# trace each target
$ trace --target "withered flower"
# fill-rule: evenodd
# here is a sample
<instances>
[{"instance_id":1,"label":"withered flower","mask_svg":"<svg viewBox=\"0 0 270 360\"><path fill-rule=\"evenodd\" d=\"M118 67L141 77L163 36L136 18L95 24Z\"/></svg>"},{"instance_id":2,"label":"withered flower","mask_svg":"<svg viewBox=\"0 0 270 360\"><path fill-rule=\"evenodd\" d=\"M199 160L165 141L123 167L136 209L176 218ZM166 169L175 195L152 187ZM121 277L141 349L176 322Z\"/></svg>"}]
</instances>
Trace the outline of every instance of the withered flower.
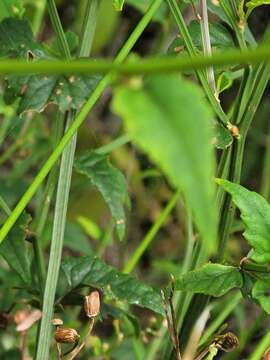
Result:
<instances>
[{"instance_id":1,"label":"withered flower","mask_svg":"<svg viewBox=\"0 0 270 360\"><path fill-rule=\"evenodd\" d=\"M99 293L98 291L94 291L89 294L91 295L85 296L84 307L85 312L87 316L87 317L92 318L97 317L100 311L100 298Z\"/></svg>"},{"instance_id":2,"label":"withered flower","mask_svg":"<svg viewBox=\"0 0 270 360\"><path fill-rule=\"evenodd\" d=\"M57 328L54 335L56 342L61 343L75 343L79 341L80 336L75 329L71 328Z\"/></svg>"},{"instance_id":3,"label":"withered flower","mask_svg":"<svg viewBox=\"0 0 270 360\"><path fill-rule=\"evenodd\" d=\"M228 352L232 351L238 347L239 345L239 341L236 335L231 332L229 332L222 335L217 336L215 340L217 346L222 350L226 352Z\"/></svg>"}]
</instances>

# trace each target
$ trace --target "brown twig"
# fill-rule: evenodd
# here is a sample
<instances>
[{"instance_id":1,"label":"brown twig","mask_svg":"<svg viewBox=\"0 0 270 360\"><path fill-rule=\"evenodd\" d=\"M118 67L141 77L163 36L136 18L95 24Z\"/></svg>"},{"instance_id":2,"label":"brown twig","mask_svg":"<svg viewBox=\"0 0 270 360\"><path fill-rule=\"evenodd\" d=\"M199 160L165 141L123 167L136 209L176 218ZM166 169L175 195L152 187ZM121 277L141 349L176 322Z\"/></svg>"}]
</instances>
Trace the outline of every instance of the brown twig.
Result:
<instances>
[{"instance_id":1,"label":"brown twig","mask_svg":"<svg viewBox=\"0 0 270 360\"><path fill-rule=\"evenodd\" d=\"M94 325L95 319L94 317L90 319L89 328L87 333L82 343L78 346L72 351L68 360L72 360L76 358L76 357L81 351L85 346L86 342L86 340L90 335L92 331Z\"/></svg>"},{"instance_id":2,"label":"brown twig","mask_svg":"<svg viewBox=\"0 0 270 360\"><path fill-rule=\"evenodd\" d=\"M169 303L171 315L172 323L172 327L174 339L175 348L177 360L181 360L181 356L179 338L177 328L176 314L175 313L173 301L174 292L175 288L175 284L173 276L172 275L171 291L170 289Z\"/></svg>"}]
</instances>

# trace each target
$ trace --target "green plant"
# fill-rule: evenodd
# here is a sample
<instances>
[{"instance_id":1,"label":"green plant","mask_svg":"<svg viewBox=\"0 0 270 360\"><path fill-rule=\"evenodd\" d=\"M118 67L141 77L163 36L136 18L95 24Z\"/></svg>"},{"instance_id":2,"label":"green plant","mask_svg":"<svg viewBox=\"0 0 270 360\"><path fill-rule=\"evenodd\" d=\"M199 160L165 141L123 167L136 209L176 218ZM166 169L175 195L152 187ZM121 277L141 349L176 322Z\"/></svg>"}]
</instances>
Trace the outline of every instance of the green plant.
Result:
<instances>
[{"instance_id":1,"label":"green plant","mask_svg":"<svg viewBox=\"0 0 270 360\"><path fill-rule=\"evenodd\" d=\"M265 145L261 190L264 197L240 185L241 180L250 187L250 172L259 160L258 150L248 165L242 161L248 154L247 140L257 150L264 130L257 119L265 119L269 100L263 98L270 76L270 32L267 26L260 40L251 23L260 7L269 5L269 1L221 1L131 0L111 1L108 8L118 22L113 41L109 34L104 51L113 54L121 47L114 59L105 59L102 52L95 55L96 27L108 21L99 11L107 0L84 0L77 9L63 1L3 0L0 6L0 64L1 84L0 113L4 116L0 126L0 165L3 169L3 185L0 190L0 288L0 328L11 328L15 320L20 343L12 333L9 347L4 333L0 335L0 358L32 357L38 360L83 358L178 359L213 359L219 354L230 359L242 356L259 360L270 345L268 327L255 321L249 332L245 329L246 298L250 307L260 306L262 321L270 312L269 292L270 231L269 178L269 134ZM143 14L131 32L122 24L123 16L129 18L128 7ZM151 46L145 44L140 51L151 55L144 60L133 50L143 42L146 28L151 34ZM228 331L224 321L233 314L236 321L232 329L239 337ZM265 334L258 345L254 344L254 334L260 325ZM154 240L163 242L163 259L155 251ZM148 310L154 317L149 316L132 309L134 305ZM188 24L183 13L187 8L194 19ZM231 248L235 237L244 246L235 245L236 251ZM52 339L54 317L62 318L54 320L56 346ZM136 267L141 280L130 274ZM104 337L103 332L108 322L111 326ZM145 258L152 265L148 274ZM82 23L79 35L69 29L77 29ZM107 256L111 259L115 267L106 263ZM175 234L182 239L174 245ZM208 313L215 315L207 324ZM83 306L89 322L81 313ZM106 131L113 140L106 141ZM171 41L176 28L179 34Z\"/></svg>"}]
</instances>

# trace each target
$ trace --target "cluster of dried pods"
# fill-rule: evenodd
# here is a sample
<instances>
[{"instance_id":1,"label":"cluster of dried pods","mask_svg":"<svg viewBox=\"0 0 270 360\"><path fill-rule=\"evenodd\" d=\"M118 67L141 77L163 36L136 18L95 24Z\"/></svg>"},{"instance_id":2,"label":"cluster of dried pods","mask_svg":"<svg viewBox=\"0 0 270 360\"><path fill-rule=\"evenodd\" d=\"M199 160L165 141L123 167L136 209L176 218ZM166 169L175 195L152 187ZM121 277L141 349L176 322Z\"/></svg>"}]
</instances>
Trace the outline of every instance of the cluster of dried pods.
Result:
<instances>
[{"instance_id":1,"label":"cluster of dried pods","mask_svg":"<svg viewBox=\"0 0 270 360\"><path fill-rule=\"evenodd\" d=\"M89 319L89 324L87 333L84 339L80 343L80 336L76 330L72 328L67 328L63 327L63 321L58 318L53 319L52 323L55 327L55 331L54 336L56 343L57 347L58 359L61 360L64 356L69 355L68 360L72 360L75 359L85 346L87 338L88 338L92 331L96 317L99 315L100 309L100 297L98 291L94 291L84 298L84 310L86 315ZM74 344L67 352L63 353L62 344Z\"/></svg>"}]
</instances>

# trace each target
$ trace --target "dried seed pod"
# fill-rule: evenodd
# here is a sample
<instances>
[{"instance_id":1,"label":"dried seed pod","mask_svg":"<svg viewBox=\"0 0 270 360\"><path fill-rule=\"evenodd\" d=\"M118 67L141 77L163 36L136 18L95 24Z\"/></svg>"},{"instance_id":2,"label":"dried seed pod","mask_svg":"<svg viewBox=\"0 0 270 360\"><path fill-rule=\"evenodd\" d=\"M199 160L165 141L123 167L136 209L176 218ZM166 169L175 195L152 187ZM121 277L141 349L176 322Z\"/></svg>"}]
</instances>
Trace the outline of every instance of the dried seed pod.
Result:
<instances>
[{"instance_id":1,"label":"dried seed pod","mask_svg":"<svg viewBox=\"0 0 270 360\"><path fill-rule=\"evenodd\" d=\"M241 135L240 134L239 128L235 125L234 125L229 122L228 121L227 127L233 137L237 139L240 139Z\"/></svg>"},{"instance_id":2,"label":"dried seed pod","mask_svg":"<svg viewBox=\"0 0 270 360\"><path fill-rule=\"evenodd\" d=\"M236 335L231 332L229 332L222 335L217 336L215 340L217 346L222 350L226 352L228 352L232 351L239 346L239 341Z\"/></svg>"},{"instance_id":3,"label":"dried seed pod","mask_svg":"<svg viewBox=\"0 0 270 360\"><path fill-rule=\"evenodd\" d=\"M91 295L85 296L84 307L85 312L87 317L92 318L98 316L98 315L100 311L100 298L99 293L98 291L94 291L89 294Z\"/></svg>"},{"instance_id":4,"label":"dried seed pod","mask_svg":"<svg viewBox=\"0 0 270 360\"><path fill-rule=\"evenodd\" d=\"M51 323L55 326L62 326L63 324L63 320L58 318L54 318L56 319L52 319Z\"/></svg>"},{"instance_id":5,"label":"dried seed pod","mask_svg":"<svg viewBox=\"0 0 270 360\"><path fill-rule=\"evenodd\" d=\"M57 328L54 335L56 342L61 343L76 343L80 337L80 336L75 329L71 328Z\"/></svg>"},{"instance_id":6,"label":"dried seed pod","mask_svg":"<svg viewBox=\"0 0 270 360\"><path fill-rule=\"evenodd\" d=\"M39 321L42 316L42 312L39 310L34 310L30 312L29 312L28 316L25 317L21 322L17 323L16 330L20 332L26 331L32 327L37 321Z\"/></svg>"}]
</instances>

